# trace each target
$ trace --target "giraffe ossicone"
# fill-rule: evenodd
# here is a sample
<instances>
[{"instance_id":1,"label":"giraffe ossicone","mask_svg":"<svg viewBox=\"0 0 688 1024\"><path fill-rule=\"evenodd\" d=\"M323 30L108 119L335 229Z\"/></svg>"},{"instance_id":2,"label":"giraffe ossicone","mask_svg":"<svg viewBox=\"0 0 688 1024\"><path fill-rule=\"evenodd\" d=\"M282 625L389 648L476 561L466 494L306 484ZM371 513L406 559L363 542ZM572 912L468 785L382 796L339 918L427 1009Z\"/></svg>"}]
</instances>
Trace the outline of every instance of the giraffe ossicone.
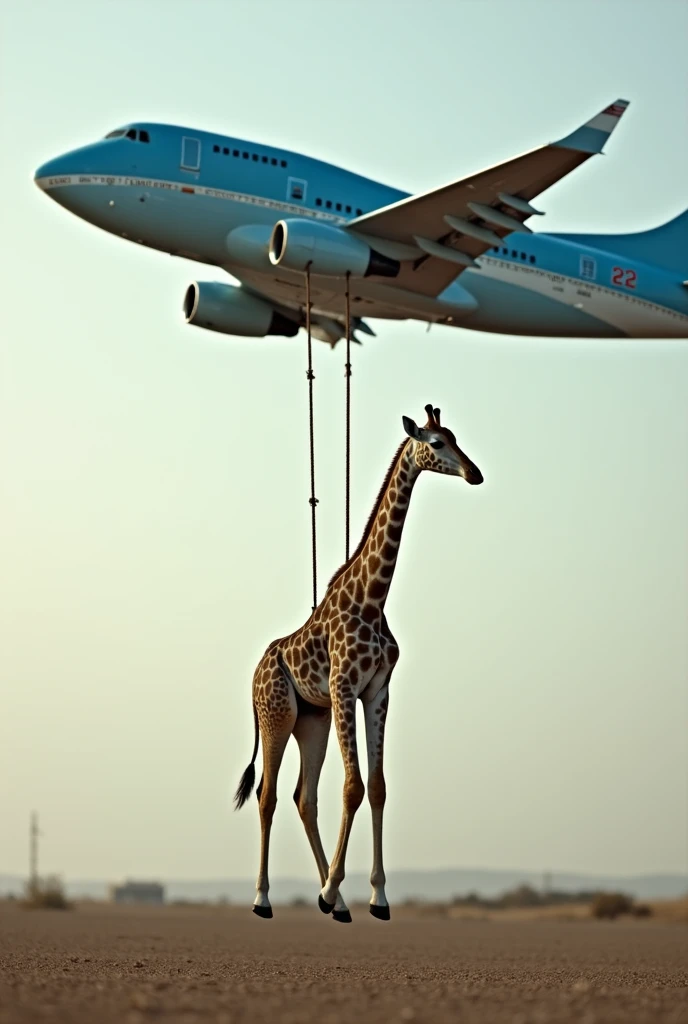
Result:
<instances>
[{"instance_id":1,"label":"giraffe ossicone","mask_svg":"<svg viewBox=\"0 0 688 1024\"><path fill-rule=\"evenodd\" d=\"M273 917L269 897L268 863L270 834L276 803L277 778L287 742L293 734L300 749L300 771L294 798L317 864L321 885L319 907L339 922L351 922L351 916L339 890L345 876L345 859L353 820L365 794L356 738L356 700L361 700L364 712L367 755L367 790L372 813L373 845L370 912L376 918L389 921L390 911L385 892L382 846L382 827L386 790L383 766L384 735L391 677L400 652L384 613L413 488L422 470L460 477L472 485L483 483L482 473L457 445L455 435L440 423L440 410L427 404L427 423L421 428L409 417L402 417L407 437L400 445L389 468L357 549L331 579L324 596L301 629L270 644L257 666L253 680L254 752L234 797L237 810L249 799L255 780L255 762L260 740L263 748L263 774L257 790L261 825L261 856L253 911L262 918ZM317 790L333 717L345 769L342 821L334 857L327 863L317 824Z\"/></svg>"}]
</instances>

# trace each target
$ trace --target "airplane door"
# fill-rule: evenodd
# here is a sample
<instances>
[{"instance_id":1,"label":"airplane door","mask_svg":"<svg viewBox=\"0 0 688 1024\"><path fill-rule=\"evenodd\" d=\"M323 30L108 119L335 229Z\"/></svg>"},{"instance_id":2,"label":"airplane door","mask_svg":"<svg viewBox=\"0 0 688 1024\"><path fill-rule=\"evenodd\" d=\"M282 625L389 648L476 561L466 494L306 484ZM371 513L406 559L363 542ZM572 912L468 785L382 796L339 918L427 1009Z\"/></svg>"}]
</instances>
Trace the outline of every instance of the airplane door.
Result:
<instances>
[{"instance_id":1,"label":"airplane door","mask_svg":"<svg viewBox=\"0 0 688 1024\"><path fill-rule=\"evenodd\" d=\"M189 171L199 171L201 158L201 144L199 140L194 138L186 136L182 138L181 169Z\"/></svg>"},{"instance_id":2,"label":"airplane door","mask_svg":"<svg viewBox=\"0 0 688 1024\"><path fill-rule=\"evenodd\" d=\"M307 182L303 179L292 177L288 177L287 196L290 201L305 202L307 187Z\"/></svg>"}]
</instances>

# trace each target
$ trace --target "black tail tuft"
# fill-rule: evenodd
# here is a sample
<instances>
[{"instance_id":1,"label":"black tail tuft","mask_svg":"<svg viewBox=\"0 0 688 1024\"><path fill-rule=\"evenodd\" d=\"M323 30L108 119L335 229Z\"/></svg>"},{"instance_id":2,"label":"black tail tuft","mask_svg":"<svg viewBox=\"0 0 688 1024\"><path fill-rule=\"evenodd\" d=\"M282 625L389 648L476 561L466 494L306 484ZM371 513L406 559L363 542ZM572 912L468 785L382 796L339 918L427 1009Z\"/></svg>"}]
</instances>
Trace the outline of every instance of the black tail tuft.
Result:
<instances>
[{"instance_id":1,"label":"black tail tuft","mask_svg":"<svg viewBox=\"0 0 688 1024\"><path fill-rule=\"evenodd\" d=\"M254 747L251 762L245 771L242 777L234 798L235 806L235 810L239 810L244 805L251 795L255 782L255 761L257 756L259 741L259 727L257 711L254 704L253 710L254 722Z\"/></svg>"},{"instance_id":2,"label":"black tail tuft","mask_svg":"<svg viewBox=\"0 0 688 1024\"><path fill-rule=\"evenodd\" d=\"M255 782L255 767L252 761L245 771L242 777L234 797L235 809L238 810L244 805L249 798L253 790Z\"/></svg>"}]
</instances>

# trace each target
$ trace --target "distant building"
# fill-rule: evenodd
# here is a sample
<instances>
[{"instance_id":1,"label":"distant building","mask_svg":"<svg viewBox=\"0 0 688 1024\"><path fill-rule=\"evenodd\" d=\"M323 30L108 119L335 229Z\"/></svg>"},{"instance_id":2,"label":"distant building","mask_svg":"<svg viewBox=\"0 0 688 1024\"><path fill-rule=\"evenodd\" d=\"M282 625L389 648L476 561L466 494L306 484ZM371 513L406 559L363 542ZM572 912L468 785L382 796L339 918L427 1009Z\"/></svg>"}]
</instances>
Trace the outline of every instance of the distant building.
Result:
<instances>
[{"instance_id":1,"label":"distant building","mask_svg":"<svg viewBox=\"0 0 688 1024\"><path fill-rule=\"evenodd\" d=\"M142 882L127 880L123 885L110 885L110 902L125 904L153 904L160 905L165 902L165 893L164 886L156 882Z\"/></svg>"}]
</instances>

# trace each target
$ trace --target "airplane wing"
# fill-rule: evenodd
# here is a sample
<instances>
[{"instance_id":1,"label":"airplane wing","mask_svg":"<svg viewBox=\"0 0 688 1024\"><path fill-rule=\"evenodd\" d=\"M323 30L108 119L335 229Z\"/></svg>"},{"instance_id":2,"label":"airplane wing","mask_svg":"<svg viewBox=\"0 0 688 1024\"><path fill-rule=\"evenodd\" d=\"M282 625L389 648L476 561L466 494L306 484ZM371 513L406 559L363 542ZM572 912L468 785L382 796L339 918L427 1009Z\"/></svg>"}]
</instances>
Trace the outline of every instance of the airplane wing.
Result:
<instances>
[{"instance_id":1,"label":"airplane wing","mask_svg":"<svg viewBox=\"0 0 688 1024\"><path fill-rule=\"evenodd\" d=\"M377 238L401 244L407 256L416 256L402 263L401 274L392 282L395 286L435 297L468 266L476 266L474 259L512 232L532 233L523 221L539 212L530 201L601 150L629 104L624 100L617 100L567 137L508 161L426 193L412 196L347 222L347 228L374 244Z\"/></svg>"}]
</instances>

